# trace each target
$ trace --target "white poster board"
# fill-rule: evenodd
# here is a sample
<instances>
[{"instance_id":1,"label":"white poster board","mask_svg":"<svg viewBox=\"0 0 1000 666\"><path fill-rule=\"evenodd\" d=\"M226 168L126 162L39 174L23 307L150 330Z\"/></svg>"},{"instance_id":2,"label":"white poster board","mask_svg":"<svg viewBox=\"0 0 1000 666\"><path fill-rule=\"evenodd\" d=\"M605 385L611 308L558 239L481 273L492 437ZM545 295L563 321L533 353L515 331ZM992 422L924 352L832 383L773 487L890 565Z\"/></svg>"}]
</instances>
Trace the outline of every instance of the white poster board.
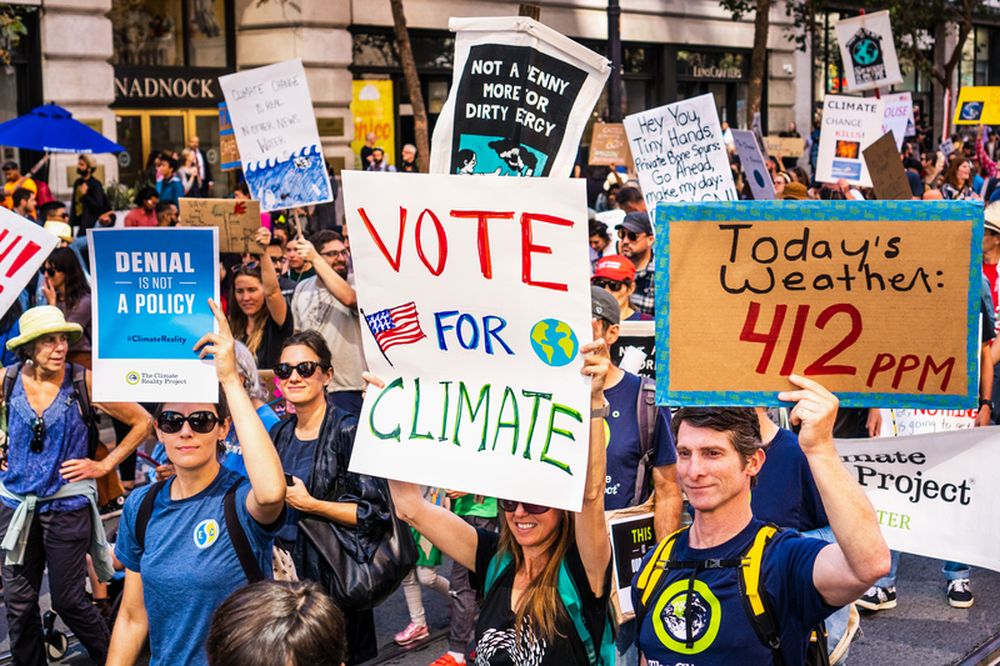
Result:
<instances>
[{"instance_id":1,"label":"white poster board","mask_svg":"<svg viewBox=\"0 0 1000 666\"><path fill-rule=\"evenodd\" d=\"M774 186L759 145L753 132L748 130L734 130L732 132L735 148L740 159L740 165L755 200L773 200L775 196Z\"/></svg>"},{"instance_id":2,"label":"white poster board","mask_svg":"<svg viewBox=\"0 0 1000 666\"><path fill-rule=\"evenodd\" d=\"M835 28L839 44L846 80L845 91L856 92L894 85L903 81L893 40L889 11L885 10L840 20Z\"/></svg>"},{"instance_id":3,"label":"white poster board","mask_svg":"<svg viewBox=\"0 0 1000 666\"><path fill-rule=\"evenodd\" d=\"M623 120L646 205L651 209L660 201L710 201L737 200L737 196L719 121L714 95L706 94L628 116Z\"/></svg>"},{"instance_id":4,"label":"white poster board","mask_svg":"<svg viewBox=\"0 0 1000 666\"><path fill-rule=\"evenodd\" d=\"M34 222L12 212L4 207L0 207L0 314L6 313L33 275L37 273L51 252L59 243L59 238Z\"/></svg>"},{"instance_id":5,"label":"white poster board","mask_svg":"<svg viewBox=\"0 0 1000 666\"><path fill-rule=\"evenodd\" d=\"M841 179L853 184L869 188L872 184L862 152L868 146L882 136L883 111L881 101L875 98L866 98L835 95L827 95L824 100L820 141L817 158L816 177L819 182L833 183Z\"/></svg>"},{"instance_id":6,"label":"white poster board","mask_svg":"<svg viewBox=\"0 0 1000 666\"><path fill-rule=\"evenodd\" d=\"M908 128L913 126L914 121L912 96L910 92L882 95L883 109L883 122L882 129L883 133L891 132L896 142L897 150L901 151L905 136L910 135Z\"/></svg>"},{"instance_id":7,"label":"white poster board","mask_svg":"<svg viewBox=\"0 0 1000 666\"><path fill-rule=\"evenodd\" d=\"M264 212L332 201L332 192L320 141L307 80L301 60L295 59L219 77L219 82L225 97L245 176L253 199L258 199Z\"/></svg>"},{"instance_id":8,"label":"white poster board","mask_svg":"<svg viewBox=\"0 0 1000 666\"><path fill-rule=\"evenodd\" d=\"M430 160L430 172L440 174L488 174L510 176L569 176L576 159L582 134L610 73L608 60L544 25L526 17L497 17L489 18L450 18L449 28L456 33L452 88L434 128Z\"/></svg>"},{"instance_id":9,"label":"white poster board","mask_svg":"<svg viewBox=\"0 0 1000 666\"><path fill-rule=\"evenodd\" d=\"M367 390L350 466L352 471L484 495L519 500L576 511L580 509L588 455L590 382L581 375L580 347L592 339L585 184L581 179L462 178L458 176L344 171L344 193L368 368L387 382L386 388Z\"/></svg>"},{"instance_id":10,"label":"white poster board","mask_svg":"<svg viewBox=\"0 0 1000 666\"><path fill-rule=\"evenodd\" d=\"M1000 571L1000 553L996 546L1000 541L1000 523L996 518L1000 509L1000 427L962 429L902 437L838 440L837 446L840 456L874 505L883 535L891 549L943 560L961 562Z\"/></svg>"}]
</instances>

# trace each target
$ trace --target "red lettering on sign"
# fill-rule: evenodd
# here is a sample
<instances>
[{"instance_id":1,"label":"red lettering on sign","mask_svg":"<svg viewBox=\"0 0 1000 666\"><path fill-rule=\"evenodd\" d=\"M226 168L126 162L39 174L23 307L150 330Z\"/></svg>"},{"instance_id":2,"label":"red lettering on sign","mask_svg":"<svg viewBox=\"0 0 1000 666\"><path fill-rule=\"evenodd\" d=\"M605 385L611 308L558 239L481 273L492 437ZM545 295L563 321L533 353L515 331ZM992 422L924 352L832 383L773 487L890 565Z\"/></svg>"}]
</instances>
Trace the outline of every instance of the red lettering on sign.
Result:
<instances>
[{"instance_id":1,"label":"red lettering on sign","mask_svg":"<svg viewBox=\"0 0 1000 666\"><path fill-rule=\"evenodd\" d=\"M365 226L376 245L392 268L398 273L400 269L402 245L407 214L406 208L400 206L399 221L399 231L396 250L395 257L390 256L388 249L363 208L359 208L358 212Z\"/></svg>"},{"instance_id":2,"label":"red lettering on sign","mask_svg":"<svg viewBox=\"0 0 1000 666\"><path fill-rule=\"evenodd\" d=\"M442 273L446 263L448 246L445 232L440 220L433 211L425 208L420 214L417 220L415 231L415 241L417 253L423 263L434 276L438 276ZM437 266L432 266L427 258L423 248L423 244L421 230L423 221L428 214L433 222L437 237L438 245L438 249Z\"/></svg>"},{"instance_id":3,"label":"red lettering on sign","mask_svg":"<svg viewBox=\"0 0 1000 666\"><path fill-rule=\"evenodd\" d=\"M851 321L851 328L841 341L804 370L804 375L829 375L838 374L855 375L857 371L856 366L844 365L828 365L831 361L857 341L861 334L863 328L861 314L853 305L842 303L829 306L821 312L816 322L817 328L824 329L829 321L836 315L843 313L848 315Z\"/></svg>"},{"instance_id":4,"label":"red lettering on sign","mask_svg":"<svg viewBox=\"0 0 1000 666\"><path fill-rule=\"evenodd\" d=\"M572 221L554 216L537 213L523 213L520 219L522 234L522 281L526 284L559 291L568 291L568 286L563 283L536 281L532 278L532 254L552 254L552 247L532 243L532 223L536 221L566 227L573 227L574 223Z\"/></svg>"},{"instance_id":5,"label":"red lettering on sign","mask_svg":"<svg viewBox=\"0 0 1000 666\"><path fill-rule=\"evenodd\" d=\"M482 211L451 210L450 214L453 218L462 219L478 219L477 236L477 242L481 271L484 278L492 280L492 267L488 223L489 219L513 219L514 212Z\"/></svg>"},{"instance_id":6,"label":"red lettering on sign","mask_svg":"<svg viewBox=\"0 0 1000 666\"><path fill-rule=\"evenodd\" d=\"M765 345L755 370L759 374L765 374L778 341L787 310L787 305L776 305L775 314L768 332L763 334L756 332L760 311L760 302L751 302L739 339L746 342L761 343Z\"/></svg>"}]
</instances>

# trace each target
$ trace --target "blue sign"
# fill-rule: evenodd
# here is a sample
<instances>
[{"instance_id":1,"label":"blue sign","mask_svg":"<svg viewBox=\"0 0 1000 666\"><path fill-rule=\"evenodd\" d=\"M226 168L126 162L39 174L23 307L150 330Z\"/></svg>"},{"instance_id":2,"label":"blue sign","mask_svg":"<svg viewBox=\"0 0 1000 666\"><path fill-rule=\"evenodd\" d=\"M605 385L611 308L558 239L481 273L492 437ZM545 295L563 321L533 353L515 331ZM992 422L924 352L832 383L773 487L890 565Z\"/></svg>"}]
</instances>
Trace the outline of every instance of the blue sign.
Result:
<instances>
[{"instance_id":1,"label":"blue sign","mask_svg":"<svg viewBox=\"0 0 1000 666\"><path fill-rule=\"evenodd\" d=\"M90 251L96 297L95 347L101 359L173 359L198 360L192 346L205 333L214 330L214 318L208 304L208 298L218 299L217 229L196 228L153 228L97 231L91 235Z\"/></svg>"}]
</instances>

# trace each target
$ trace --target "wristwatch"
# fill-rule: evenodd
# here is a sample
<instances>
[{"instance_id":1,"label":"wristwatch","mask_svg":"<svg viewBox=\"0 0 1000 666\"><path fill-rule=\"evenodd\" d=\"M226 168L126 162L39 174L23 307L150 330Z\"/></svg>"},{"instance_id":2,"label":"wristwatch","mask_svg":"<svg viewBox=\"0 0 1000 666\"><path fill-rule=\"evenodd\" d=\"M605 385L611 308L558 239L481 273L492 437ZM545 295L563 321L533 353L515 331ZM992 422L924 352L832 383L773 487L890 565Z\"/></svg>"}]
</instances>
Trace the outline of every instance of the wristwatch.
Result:
<instances>
[{"instance_id":1,"label":"wristwatch","mask_svg":"<svg viewBox=\"0 0 1000 666\"><path fill-rule=\"evenodd\" d=\"M979 398L978 408L982 408L984 406L988 406L992 409L993 405L991 399Z\"/></svg>"},{"instance_id":2,"label":"wristwatch","mask_svg":"<svg viewBox=\"0 0 1000 666\"><path fill-rule=\"evenodd\" d=\"M608 402L604 402L602 406L598 408L591 408L591 418L605 418L609 415L610 411L610 407Z\"/></svg>"}]
</instances>

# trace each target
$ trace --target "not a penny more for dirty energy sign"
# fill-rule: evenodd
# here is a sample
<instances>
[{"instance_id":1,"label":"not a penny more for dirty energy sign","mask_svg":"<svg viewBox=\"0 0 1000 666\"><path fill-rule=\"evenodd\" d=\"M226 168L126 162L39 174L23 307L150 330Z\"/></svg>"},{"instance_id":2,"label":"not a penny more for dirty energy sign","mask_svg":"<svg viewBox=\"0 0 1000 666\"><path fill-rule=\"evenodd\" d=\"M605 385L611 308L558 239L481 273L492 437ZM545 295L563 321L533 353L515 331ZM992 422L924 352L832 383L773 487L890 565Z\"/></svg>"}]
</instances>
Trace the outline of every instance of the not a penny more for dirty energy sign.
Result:
<instances>
[{"instance_id":1,"label":"not a penny more for dirty energy sign","mask_svg":"<svg viewBox=\"0 0 1000 666\"><path fill-rule=\"evenodd\" d=\"M710 405L774 405L777 391L793 388L787 377L793 373L814 379L838 395L842 405L862 407L884 404L913 408L928 407L959 409L975 407L982 225L982 207L975 202L819 201L673 205L657 207L657 268L658 397L661 404Z\"/></svg>"},{"instance_id":2,"label":"not a penny more for dirty energy sign","mask_svg":"<svg viewBox=\"0 0 1000 666\"><path fill-rule=\"evenodd\" d=\"M218 228L140 228L117 230L88 230L93 274L93 331L94 401L147 401L217 402L218 385L213 362L200 360L193 347L203 334L217 330L208 302L209 297L218 301Z\"/></svg>"},{"instance_id":3,"label":"not a penny more for dirty energy sign","mask_svg":"<svg viewBox=\"0 0 1000 666\"><path fill-rule=\"evenodd\" d=\"M385 389L368 389L351 458L351 469L361 473L572 510L580 509L589 450L590 383L581 373L580 348L592 339L585 196L582 180L547 178L468 178L456 175L343 172L346 221L351 229L364 347L369 368L386 381Z\"/></svg>"}]
</instances>

